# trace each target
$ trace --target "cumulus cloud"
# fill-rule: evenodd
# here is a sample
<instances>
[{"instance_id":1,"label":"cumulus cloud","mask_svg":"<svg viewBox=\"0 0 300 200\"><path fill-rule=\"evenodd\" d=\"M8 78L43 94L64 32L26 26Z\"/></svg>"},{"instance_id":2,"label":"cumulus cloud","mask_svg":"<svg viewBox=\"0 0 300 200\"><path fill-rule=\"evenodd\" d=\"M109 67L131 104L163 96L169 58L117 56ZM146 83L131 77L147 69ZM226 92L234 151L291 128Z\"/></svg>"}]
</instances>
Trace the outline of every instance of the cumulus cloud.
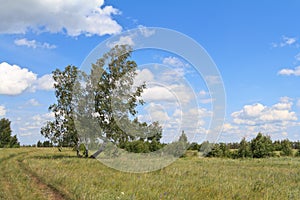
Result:
<instances>
[{"instance_id":1,"label":"cumulus cloud","mask_svg":"<svg viewBox=\"0 0 300 200\"><path fill-rule=\"evenodd\" d=\"M245 105L242 110L235 112L234 111L231 115L234 123L244 125L258 125L270 123L282 123L299 120L297 119L296 113L291 110L292 104L292 102L280 102L270 107L262 105L263 104L258 103L251 105Z\"/></svg>"},{"instance_id":2,"label":"cumulus cloud","mask_svg":"<svg viewBox=\"0 0 300 200\"><path fill-rule=\"evenodd\" d=\"M48 112L50 113L39 114L32 116L29 120L22 124L19 128L20 131L24 133L25 132L35 130L40 130L41 127L46 124L47 121L52 121L54 118L54 113L50 112L52 113ZM21 134L22 136L22 133Z\"/></svg>"},{"instance_id":3,"label":"cumulus cloud","mask_svg":"<svg viewBox=\"0 0 300 200\"><path fill-rule=\"evenodd\" d=\"M38 0L18 1L10 1L0 0L2 6L0 8L0 33L11 34L24 34L29 31L42 32L49 32L53 33L64 32L71 36L77 36L83 34L88 35L98 35L113 34L121 32L122 28L112 17L113 15L120 14L119 10L111 6L104 6L104 0L76 0L78 1L70 0L51 0L53 1L46 0L42 1Z\"/></svg>"},{"instance_id":4,"label":"cumulus cloud","mask_svg":"<svg viewBox=\"0 0 300 200\"><path fill-rule=\"evenodd\" d=\"M224 123L223 128L223 132L228 133L228 132L232 133L233 132L237 132L239 129L239 127L231 124L229 123Z\"/></svg>"},{"instance_id":5,"label":"cumulus cloud","mask_svg":"<svg viewBox=\"0 0 300 200\"><path fill-rule=\"evenodd\" d=\"M148 112L150 116L152 122L153 121L157 121L164 122L168 120L170 120L170 118L166 110L165 110L163 105L155 103L150 103L146 108L146 109Z\"/></svg>"},{"instance_id":6,"label":"cumulus cloud","mask_svg":"<svg viewBox=\"0 0 300 200\"><path fill-rule=\"evenodd\" d=\"M176 101L176 97L172 92L171 90L166 87L158 86L154 86L145 89L142 95L142 100L143 98L146 102L159 101Z\"/></svg>"},{"instance_id":7,"label":"cumulus cloud","mask_svg":"<svg viewBox=\"0 0 300 200\"><path fill-rule=\"evenodd\" d=\"M52 45L48 43L44 42L44 43L37 42L36 40L29 40L25 38L21 38L23 39L17 39L13 42L18 46L25 46L31 48L39 48L52 49L56 48L56 45Z\"/></svg>"},{"instance_id":8,"label":"cumulus cloud","mask_svg":"<svg viewBox=\"0 0 300 200\"><path fill-rule=\"evenodd\" d=\"M23 92L27 89L36 81L37 77L37 75L25 68L23 68L23 69L16 65L11 65L5 62L1 63L0 64L0 83L1 81L0 88L0 94L15 95L19 94Z\"/></svg>"},{"instance_id":9,"label":"cumulus cloud","mask_svg":"<svg viewBox=\"0 0 300 200\"><path fill-rule=\"evenodd\" d=\"M163 64L172 66L177 67L184 67L188 66L188 64L183 62L182 60L176 57L170 57L172 56L168 57L167 57L163 59Z\"/></svg>"},{"instance_id":10,"label":"cumulus cloud","mask_svg":"<svg viewBox=\"0 0 300 200\"><path fill-rule=\"evenodd\" d=\"M117 45L125 45L134 46L135 44L133 38L135 37L132 35L127 35L125 36L120 36L118 40L111 42L110 42L105 45L110 48L112 48Z\"/></svg>"},{"instance_id":11,"label":"cumulus cloud","mask_svg":"<svg viewBox=\"0 0 300 200\"><path fill-rule=\"evenodd\" d=\"M205 91L206 90L201 90L199 93L199 98L200 96L199 102L203 104L209 104L213 102L214 100L214 99L210 97L210 93Z\"/></svg>"},{"instance_id":12,"label":"cumulus cloud","mask_svg":"<svg viewBox=\"0 0 300 200\"><path fill-rule=\"evenodd\" d=\"M32 91L39 90L47 90L45 91L53 90L54 88L54 84L55 82L52 76L52 74L48 74L44 75L36 80L31 88Z\"/></svg>"},{"instance_id":13,"label":"cumulus cloud","mask_svg":"<svg viewBox=\"0 0 300 200\"><path fill-rule=\"evenodd\" d=\"M6 111L5 107L0 105L0 117L5 116L6 115Z\"/></svg>"},{"instance_id":14,"label":"cumulus cloud","mask_svg":"<svg viewBox=\"0 0 300 200\"><path fill-rule=\"evenodd\" d=\"M300 76L300 66L298 66L293 69L286 68L282 69L277 73L280 75L287 75L287 76L291 75Z\"/></svg>"},{"instance_id":15,"label":"cumulus cloud","mask_svg":"<svg viewBox=\"0 0 300 200\"><path fill-rule=\"evenodd\" d=\"M231 114L232 122L227 121L223 127L223 133L228 137L232 138L236 137L237 141L243 138L251 138L255 137L258 132L271 135L271 137L279 138L285 136L289 132L290 128L295 127L299 127L300 123L296 114L292 109L293 105L293 99L286 97L282 97L279 102L270 106L267 106L260 103L256 103L251 105L245 105L242 109Z\"/></svg>"},{"instance_id":16,"label":"cumulus cloud","mask_svg":"<svg viewBox=\"0 0 300 200\"><path fill-rule=\"evenodd\" d=\"M0 64L0 94L9 95L17 95L22 93L27 90L34 91L38 89L41 90L50 90L53 88L53 84L54 82L51 75L45 75L41 78L37 78L37 74L34 73L30 71L26 68L22 68L16 65L11 65L5 62L1 63Z\"/></svg>"},{"instance_id":17,"label":"cumulus cloud","mask_svg":"<svg viewBox=\"0 0 300 200\"><path fill-rule=\"evenodd\" d=\"M154 76L152 72L148 69L143 69L141 70L137 70L136 72L137 74L134 81L134 85L139 85L145 82L150 82L154 80Z\"/></svg>"}]
</instances>

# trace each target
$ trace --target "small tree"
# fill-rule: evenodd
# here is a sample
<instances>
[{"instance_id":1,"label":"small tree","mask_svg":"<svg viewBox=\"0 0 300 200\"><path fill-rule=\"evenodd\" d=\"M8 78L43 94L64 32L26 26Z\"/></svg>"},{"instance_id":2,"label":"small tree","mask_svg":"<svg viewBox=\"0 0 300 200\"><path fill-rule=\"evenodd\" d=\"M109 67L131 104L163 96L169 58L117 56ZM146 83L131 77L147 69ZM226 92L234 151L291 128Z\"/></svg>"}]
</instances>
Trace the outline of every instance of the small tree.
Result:
<instances>
[{"instance_id":1,"label":"small tree","mask_svg":"<svg viewBox=\"0 0 300 200\"><path fill-rule=\"evenodd\" d=\"M281 144L281 155L287 156L291 156L293 154L291 142L287 139L286 139L282 141Z\"/></svg>"},{"instance_id":2,"label":"small tree","mask_svg":"<svg viewBox=\"0 0 300 200\"><path fill-rule=\"evenodd\" d=\"M205 156L209 157L228 157L232 156L230 154L229 147L224 143L220 143L218 144L214 144L214 146L213 146L211 151Z\"/></svg>"},{"instance_id":3,"label":"small tree","mask_svg":"<svg viewBox=\"0 0 300 200\"><path fill-rule=\"evenodd\" d=\"M0 121L0 148L7 147L19 147L20 145L19 143L16 135L12 136L11 135L12 132L11 127L11 123L9 119L2 118Z\"/></svg>"},{"instance_id":4,"label":"small tree","mask_svg":"<svg viewBox=\"0 0 300 200\"><path fill-rule=\"evenodd\" d=\"M54 86L55 90L55 95L57 99L57 103L55 103L49 106L49 111L53 112L55 117L54 121L48 122L45 126L41 128L41 134L52 141L54 144L58 144L60 146L66 146L73 147L78 145L78 136L77 132L75 128L74 119L74 113L72 105L73 95L73 90L77 82L77 77L79 73L77 67L73 66L68 66L62 71L58 69L52 72L53 74L53 78L55 82Z\"/></svg>"},{"instance_id":5,"label":"small tree","mask_svg":"<svg viewBox=\"0 0 300 200\"><path fill-rule=\"evenodd\" d=\"M252 154L250 144L251 143L247 142L245 138L243 138L240 143L239 145L238 152L238 157L241 158L252 157Z\"/></svg>"},{"instance_id":6,"label":"small tree","mask_svg":"<svg viewBox=\"0 0 300 200\"><path fill-rule=\"evenodd\" d=\"M270 136L265 136L261 133L257 133L259 134L251 141L251 150L254 158L261 158L268 157L273 155L273 147L272 142L270 138Z\"/></svg>"}]
</instances>

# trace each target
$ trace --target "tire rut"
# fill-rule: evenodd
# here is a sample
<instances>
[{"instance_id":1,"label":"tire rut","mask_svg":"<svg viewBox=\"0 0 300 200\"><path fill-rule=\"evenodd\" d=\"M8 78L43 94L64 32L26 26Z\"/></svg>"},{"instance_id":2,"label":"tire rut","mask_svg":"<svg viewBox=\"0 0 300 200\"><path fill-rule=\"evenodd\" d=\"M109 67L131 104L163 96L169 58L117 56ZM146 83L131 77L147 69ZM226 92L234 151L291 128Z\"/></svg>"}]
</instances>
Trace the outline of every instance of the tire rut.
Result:
<instances>
[{"instance_id":1,"label":"tire rut","mask_svg":"<svg viewBox=\"0 0 300 200\"><path fill-rule=\"evenodd\" d=\"M45 198L51 200L70 200L70 198L66 195L59 191L58 189L51 185L46 183L36 174L31 170L23 163L23 159L17 159L17 162L19 166L30 179L39 190L43 192Z\"/></svg>"}]
</instances>

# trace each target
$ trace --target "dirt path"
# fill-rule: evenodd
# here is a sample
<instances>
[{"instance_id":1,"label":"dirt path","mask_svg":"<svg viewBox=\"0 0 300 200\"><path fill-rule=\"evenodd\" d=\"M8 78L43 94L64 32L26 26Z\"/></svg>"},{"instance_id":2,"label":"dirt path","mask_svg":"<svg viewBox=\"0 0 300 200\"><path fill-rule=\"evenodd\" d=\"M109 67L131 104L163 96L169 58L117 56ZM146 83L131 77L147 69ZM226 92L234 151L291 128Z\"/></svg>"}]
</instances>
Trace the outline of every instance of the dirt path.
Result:
<instances>
[{"instance_id":1,"label":"dirt path","mask_svg":"<svg viewBox=\"0 0 300 200\"><path fill-rule=\"evenodd\" d=\"M52 200L67 200L71 199L69 198L54 187L53 186L46 183L38 176L25 165L21 159L18 159L17 161L19 166L24 172L31 180L34 185L36 185L36 188L41 191L44 195L45 199Z\"/></svg>"}]
</instances>

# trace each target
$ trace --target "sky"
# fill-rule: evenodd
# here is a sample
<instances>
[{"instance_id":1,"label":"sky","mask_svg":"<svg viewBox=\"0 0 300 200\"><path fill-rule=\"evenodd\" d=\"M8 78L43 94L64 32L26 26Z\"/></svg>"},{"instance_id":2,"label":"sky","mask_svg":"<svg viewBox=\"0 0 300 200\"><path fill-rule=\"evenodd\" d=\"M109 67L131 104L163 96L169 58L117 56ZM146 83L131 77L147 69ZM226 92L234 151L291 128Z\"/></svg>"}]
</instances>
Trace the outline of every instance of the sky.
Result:
<instances>
[{"instance_id":1,"label":"sky","mask_svg":"<svg viewBox=\"0 0 300 200\"><path fill-rule=\"evenodd\" d=\"M298 25L300 4L299 0L281 1L259 0L245 1L230 0L224 1L204 1L193 0L185 2L177 1L99 0L65 0L45 1L33 0L23 1L19 0L11 1L0 0L0 116L11 119L13 134L16 134L21 144L34 144L39 140L44 140L40 133L40 128L49 120L53 120L53 114L48 111L49 104L56 103L51 72L57 68L63 70L68 64L80 67L90 53L101 43L126 31L137 28L149 37L158 33L147 27L158 27L176 31L185 35L201 45L215 64L220 74L220 81L225 89L225 112L223 128L216 139L224 142L239 141L244 137L251 139L259 132L270 135L273 140L280 139L300 140L300 134L300 65L300 29ZM148 87L143 94L147 104L140 111L138 116L140 120L151 121L158 120L164 126L164 141L171 141L183 129L192 141L201 142L210 132L211 121L214 111L214 94L208 89L214 80L203 77L189 61L179 55L159 50L144 50L133 53L132 57L139 64L137 81L147 81ZM128 34L117 41L133 45L137 43L133 35Z\"/></svg>"}]
</instances>

